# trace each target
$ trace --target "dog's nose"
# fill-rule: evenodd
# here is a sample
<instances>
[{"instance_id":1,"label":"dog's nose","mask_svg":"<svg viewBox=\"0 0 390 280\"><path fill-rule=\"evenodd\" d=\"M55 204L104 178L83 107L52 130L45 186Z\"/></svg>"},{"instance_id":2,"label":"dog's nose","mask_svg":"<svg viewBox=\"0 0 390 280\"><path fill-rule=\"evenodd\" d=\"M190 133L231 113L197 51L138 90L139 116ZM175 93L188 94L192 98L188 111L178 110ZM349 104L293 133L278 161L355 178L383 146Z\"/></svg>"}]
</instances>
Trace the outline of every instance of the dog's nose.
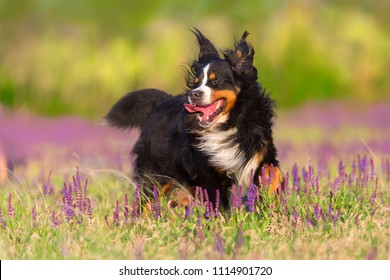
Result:
<instances>
[{"instance_id":1,"label":"dog's nose","mask_svg":"<svg viewBox=\"0 0 390 280\"><path fill-rule=\"evenodd\" d=\"M198 90L194 90L189 93L189 97L192 102L196 102L197 101L202 97L203 94L204 93Z\"/></svg>"}]
</instances>

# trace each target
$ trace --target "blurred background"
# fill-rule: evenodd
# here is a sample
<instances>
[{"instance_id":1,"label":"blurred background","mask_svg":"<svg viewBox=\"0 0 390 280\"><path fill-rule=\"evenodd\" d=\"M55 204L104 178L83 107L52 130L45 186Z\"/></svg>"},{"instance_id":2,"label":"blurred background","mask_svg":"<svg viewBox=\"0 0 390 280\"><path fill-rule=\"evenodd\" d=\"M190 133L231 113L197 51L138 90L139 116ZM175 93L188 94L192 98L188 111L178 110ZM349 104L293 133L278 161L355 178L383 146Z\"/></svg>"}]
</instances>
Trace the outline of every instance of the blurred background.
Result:
<instances>
[{"instance_id":1,"label":"blurred background","mask_svg":"<svg viewBox=\"0 0 390 280\"><path fill-rule=\"evenodd\" d=\"M258 0L174 1L152 0L148 1L126 0L109 1L97 0L0 0L0 161L2 152L9 162L15 161L17 151L25 156L27 152L20 152L22 145L30 147L34 133L36 142L51 139L55 143L73 135L92 135L94 140L105 137L90 133L82 127L74 128L85 120L97 124L117 99L129 91L146 87L157 87L173 94L182 93L185 87L183 66L198 53L196 42L189 29L195 25L219 48L233 47L233 36L239 37L245 29L250 32L249 40L256 49L255 63L259 70L260 81L278 103L279 123L276 132L282 157L287 159L293 140L300 144L322 140L341 123L351 126L359 120L365 122L364 131L354 128L343 132L334 139L334 143L344 143L359 136L358 141L366 143L380 139L381 151L390 151L388 133L389 120L390 84L390 0L368 0L290 1ZM70 125L48 122L47 118L77 116ZM40 123L32 121L32 115L39 118ZM345 113L346 107L354 113ZM304 131L311 124L312 130Z\"/></svg>"},{"instance_id":2,"label":"blurred background","mask_svg":"<svg viewBox=\"0 0 390 280\"><path fill-rule=\"evenodd\" d=\"M171 1L153 0L149 1L123 0L114 1L90 0L79 1L75 0L1 0L0 5L0 103L7 109L24 108L40 115L51 116L74 114L90 118L101 118L113 103L127 91L145 87L158 87L174 94L184 90L183 65L197 53L195 39L188 29L195 25L219 48L233 47L233 35L239 37L245 29L250 32L249 40L255 47L256 53L255 62L259 70L261 82L277 101L281 109L290 109L310 101L343 100L358 105L389 101L390 91L390 4L388 0L281 1L267 0Z\"/></svg>"}]
</instances>

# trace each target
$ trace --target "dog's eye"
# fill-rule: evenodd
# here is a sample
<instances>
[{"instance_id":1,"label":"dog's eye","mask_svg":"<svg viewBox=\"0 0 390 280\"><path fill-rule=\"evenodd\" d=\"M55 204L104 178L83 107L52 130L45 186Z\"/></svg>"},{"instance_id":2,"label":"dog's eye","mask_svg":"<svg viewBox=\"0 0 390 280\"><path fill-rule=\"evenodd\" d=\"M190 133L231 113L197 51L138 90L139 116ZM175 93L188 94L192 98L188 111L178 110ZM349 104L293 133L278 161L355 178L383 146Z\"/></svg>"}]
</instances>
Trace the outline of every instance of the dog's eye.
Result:
<instances>
[{"instance_id":1,"label":"dog's eye","mask_svg":"<svg viewBox=\"0 0 390 280\"><path fill-rule=\"evenodd\" d=\"M199 84L199 78L195 78L194 80L194 84L197 85Z\"/></svg>"}]
</instances>

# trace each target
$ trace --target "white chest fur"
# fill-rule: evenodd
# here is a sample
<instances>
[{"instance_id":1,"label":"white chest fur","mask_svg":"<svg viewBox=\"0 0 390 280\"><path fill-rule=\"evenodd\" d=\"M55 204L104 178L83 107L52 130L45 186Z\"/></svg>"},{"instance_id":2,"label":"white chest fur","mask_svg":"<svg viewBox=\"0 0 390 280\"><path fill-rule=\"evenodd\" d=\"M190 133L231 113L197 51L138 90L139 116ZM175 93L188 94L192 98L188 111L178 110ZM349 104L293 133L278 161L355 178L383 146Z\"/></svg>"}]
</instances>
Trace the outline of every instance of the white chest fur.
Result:
<instances>
[{"instance_id":1,"label":"white chest fur","mask_svg":"<svg viewBox=\"0 0 390 280\"><path fill-rule=\"evenodd\" d=\"M229 173L234 173L237 180L240 185L248 186L250 182L251 173L256 170L258 163L255 157L248 160L239 148L239 146L232 138L237 132L236 128L225 131L217 131L213 128L203 132L200 138L200 142L196 145L198 149L210 157L210 163L215 167L223 170Z\"/></svg>"}]
</instances>

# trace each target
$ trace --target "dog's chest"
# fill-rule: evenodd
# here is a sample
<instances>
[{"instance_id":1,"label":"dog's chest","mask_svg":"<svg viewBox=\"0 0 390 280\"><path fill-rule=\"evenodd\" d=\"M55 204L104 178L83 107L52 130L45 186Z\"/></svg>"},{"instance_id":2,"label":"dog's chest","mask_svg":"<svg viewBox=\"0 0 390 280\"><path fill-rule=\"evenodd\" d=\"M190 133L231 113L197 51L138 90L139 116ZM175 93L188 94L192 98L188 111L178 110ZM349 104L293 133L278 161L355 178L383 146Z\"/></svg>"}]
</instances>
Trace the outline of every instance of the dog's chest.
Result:
<instances>
[{"instance_id":1,"label":"dog's chest","mask_svg":"<svg viewBox=\"0 0 390 280\"><path fill-rule=\"evenodd\" d=\"M247 159L244 153L240 148L234 137L237 133L237 129L233 128L226 131L219 131L215 129L211 129L202 133L196 146L196 148L209 157L210 164L215 167L224 171L230 174L233 173L239 184L249 184L251 172L254 172L258 164L254 158Z\"/></svg>"}]
</instances>

